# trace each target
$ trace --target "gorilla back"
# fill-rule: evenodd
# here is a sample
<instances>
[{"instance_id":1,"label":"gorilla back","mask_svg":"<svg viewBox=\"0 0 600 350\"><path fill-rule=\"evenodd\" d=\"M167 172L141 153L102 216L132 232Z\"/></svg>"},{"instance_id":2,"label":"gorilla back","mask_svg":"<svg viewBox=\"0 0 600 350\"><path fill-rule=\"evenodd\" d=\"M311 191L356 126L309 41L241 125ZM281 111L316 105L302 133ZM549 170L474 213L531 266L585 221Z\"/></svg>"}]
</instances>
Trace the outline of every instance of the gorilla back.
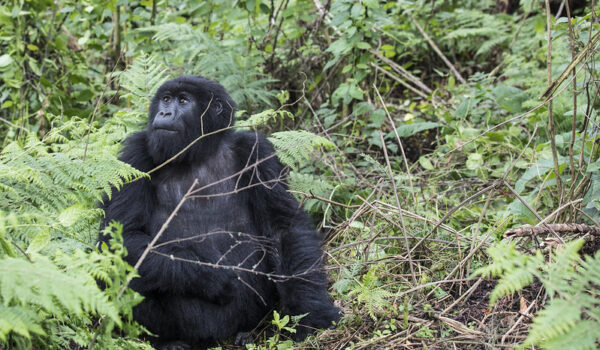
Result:
<instances>
[{"instance_id":1,"label":"gorilla back","mask_svg":"<svg viewBox=\"0 0 600 350\"><path fill-rule=\"evenodd\" d=\"M140 278L132 280L131 287L146 297L144 301L134 308L134 318L160 337L154 342L166 349L185 348L189 345L207 345L253 329L275 306L292 315L307 314L302 321L295 338L301 339L314 329L329 327L340 318L339 310L332 303L326 291L326 277L322 268L321 238L295 199L287 192L284 171L269 142L259 133L232 130L234 103L221 85L202 77L184 76L167 82L159 88L151 103L147 129L131 136L126 140L121 159L142 171L152 171L151 178L136 181L126 185L102 205L106 214L102 227L114 220L122 222L124 243L128 250L127 261L133 265L138 261L152 240L160 233L159 238L139 267ZM108 237L101 236L100 241L107 241Z\"/></svg>"}]
</instances>

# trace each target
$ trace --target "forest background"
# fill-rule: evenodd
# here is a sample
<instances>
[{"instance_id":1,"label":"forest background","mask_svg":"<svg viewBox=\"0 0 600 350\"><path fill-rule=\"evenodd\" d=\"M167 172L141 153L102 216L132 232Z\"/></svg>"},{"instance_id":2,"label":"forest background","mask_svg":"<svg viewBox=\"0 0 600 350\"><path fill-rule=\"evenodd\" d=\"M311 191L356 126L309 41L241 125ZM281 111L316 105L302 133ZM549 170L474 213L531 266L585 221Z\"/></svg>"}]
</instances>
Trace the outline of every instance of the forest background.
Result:
<instances>
[{"instance_id":1,"label":"forest background","mask_svg":"<svg viewBox=\"0 0 600 350\"><path fill-rule=\"evenodd\" d=\"M548 349L598 349L600 345L600 178L598 105L599 7L595 1L481 0L239 0L235 1L35 0L2 0L0 12L0 349L82 349L151 348L144 340L144 330L131 319L131 309L141 298L125 286L135 273L122 259L123 249L100 253L95 245L102 211L96 208L102 196L143 174L116 160L122 139L144 126L149 100L162 81L183 74L203 75L224 84L239 106L238 120L267 134L288 170L289 186L324 234L331 295L344 312L344 319L333 329L322 331L298 344L289 339L294 320L274 312L255 332L250 349L316 348L321 349L467 349L529 347ZM112 242L118 247L122 239L117 231ZM237 348L228 342L221 348Z\"/></svg>"}]
</instances>

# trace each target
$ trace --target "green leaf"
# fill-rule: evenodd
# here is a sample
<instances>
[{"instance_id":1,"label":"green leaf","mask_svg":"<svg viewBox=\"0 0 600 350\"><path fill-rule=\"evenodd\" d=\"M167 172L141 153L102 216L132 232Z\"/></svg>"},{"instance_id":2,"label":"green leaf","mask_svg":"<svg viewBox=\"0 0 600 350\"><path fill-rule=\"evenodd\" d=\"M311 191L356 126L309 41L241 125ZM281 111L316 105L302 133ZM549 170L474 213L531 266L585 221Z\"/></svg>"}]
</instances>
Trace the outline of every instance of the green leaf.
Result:
<instances>
[{"instance_id":1,"label":"green leaf","mask_svg":"<svg viewBox=\"0 0 600 350\"><path fill-rule=\"evenodd\" d=\"M79 218L83 215L86 210L81 204L76 204L65 209L59 214L58 221L64 226L68 227L72 225L79 220Z\"/></svg>"},{"instance_id":2,"label":"green leaf","mask_svg":"<svg viewBox=\"0 0 600 350\"><path fill-rule=\"evenodd\" d=\"M36 60L30 57L29 56L27 61L31 69L36 75L41 76L41 70Z\"/></svg>"},{"instance_id":3,"label":"green leaf","mask_svg":"<svg viewBox=\"0 0 600 350\"><path fill-rule=\"evenodd\" d=\"M370 115L369 119L374 127L376 128L380 128L382 126L386 119L386 114L384 110L380 109L373 111Z\"/></svg>"},{"instance_id":4,"label":"green leaf","mask_svg":"<svg viewBox=\"0 0 600 350\"><path fill-rule=\"evenodd\" d=\"M515 87L502 84L498 84L492 91L496 101L500 107L512 113L520 113L522 110L522 103L529 97L519 89Z\"/></svg>"},{"instance_id":5,"label":"green leaf","mask_svg":"<svg viewBox=\"0 0 600 350\"><path fill-rule=\"evenodd\" d=\"M362 100L363 98L364 91L361 89L356 85L350 85L348 92L349 92L350 96L358 100Z\"/></svg>"},{"instance_id":6,"label":"green leaf","mask_svg":"<svg viewBox=\"0 0 600 350\"><path fill-rule=\"evenodd\" d=\"M483 165L483 157L481 154L477 153L472 153L468 156L468 160L466 161L466 165L467 169L471 170L475 170L479 168Z\"/></svg>"},{"instance_id":7,"label":"green leaf","mask_svg":"<svg viewBox=\"0 0 600 350\"><path fill-rule=\"evenodd\" d=\"M366 7L371 9L375 9L379 8L379 1L377 0L363 0L362 2Z\"/></svg>"},{"instance_id":8,"label":"green leaf","mask_svg":"<svg viewBox=\"0 0 600 350\"><path fill-rule=\"evenodd\" d=\"M51 237L50 232L46 230L39 233L34 237L27 248L27 252L28 254L37 253L43 249L50 243Z\"/></svg>"},{"instance_id":9,"label":"green leaf","mask_svg":"<svg viewBox=\"0 0 600 350\"><path fill-rule=\"evenodd\" d=\"M327 49L326 51L333 53L336 56L340 56L349 52L352 48L344 38L340 38L332 43Z\"/></svg>"},{"instance_id":10,"label":"green leaf","mask_svg":"<svg viewBox=\"0 0 600 350\"><path fill-rule=\"evenodd\" d=\"M425 156L421 156L418 161L421 166L426 170L433 170L434 168L434 167L430 160Z\"/></svg>"},{"instance_id":11,"label":"green leaf","mask_svg":"<svg viewBox=\"0 0 600 350\"><path fill-rule=\"evenodd\" d=\"M398 135L401 137L408 137L416 134L423 131L436 128L443 126L443 124L436 122L420 122L422 123L417 123L405 124L398 127L397 128Z\"/></svg>"},{"instance_id":12,"label":"green leaf","mask_svg":"<svg viewBox=\"0 0 600 350\"><path fill-rule=\"evenodd\" d=\"M471 106L473 100L472 97L467 96L459 105L455 111L453 115L455 119L461 119L467 117L468 114L470 110Z\"/></svg>"},{"instance_id":13,"label":"green leaf","mask_svg":"<svg viewBox=\"0 0 600 350\"><path fill-rule=\"evenodd\" d=\"M490 132L489 132L485 135L487 139L494 142L498 142L500 143L506 141L505 132L501 131L497 132L492 131Z\"/></svg>"},{"instance_id":14,"label":"green leaf","mask_svg":"<svg viewBox=\"0 0 600 350\"><path fill-rule=\"evenodd\" d=\"M350 14L352 18L359 19L364 15L365 11L364 7L360 3L356 3L352 6L351 13L352 14Z\"/></svg>"},{"instance_id":15,"label":"green leaf","mask_svg":"<svg viewBox=\"0 0 600 350\"><path fill-rule=\"evenodd\" d=\"M10 65L14 60L7 54L3 54L5 55L0 56L0 68L4 68Z\"/></svg>"},{"instance_id":16,"label":"green leaf","mask_svg":"<svg viewBox=\"0 0 600 350\"><path fill-rule=\"evenodd\" d=\"M521 177L515 184L515 189L519 194L525 189L525 185L532 179L537 178L541 180L544 175L550 170L554 168L553 158L549 158L540 160L535 164L530 167ZM563 157L559 157L559 164L563 163L566 159Z\"/></svg>"},{"instance_id":17,"label":"green leaf","mask_svg":"<svg viewBox=\"0 0 600 350\"><path fill-rule=\"evenodd\" d=\"M369 43L362 41L364 42L360 42L355 46L360 49L367 50L371 48L371 45Z\"/></svg>"}]
</instances>

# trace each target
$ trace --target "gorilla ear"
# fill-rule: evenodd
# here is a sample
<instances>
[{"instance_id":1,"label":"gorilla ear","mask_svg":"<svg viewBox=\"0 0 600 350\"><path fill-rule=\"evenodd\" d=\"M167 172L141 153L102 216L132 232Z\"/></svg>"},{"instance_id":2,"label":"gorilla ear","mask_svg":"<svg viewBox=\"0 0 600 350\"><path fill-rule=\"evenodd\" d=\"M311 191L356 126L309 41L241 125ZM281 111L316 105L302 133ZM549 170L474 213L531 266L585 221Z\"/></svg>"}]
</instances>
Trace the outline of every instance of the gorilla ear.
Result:
<instances>
[{"instance_id":1,"label":"gorilla ear","mask_svg":"<svg viewBox=\"0 0 600 350\"><path fill-rule=\"evenodd\" d=\"M221 114L223 110L223 107L220 99L216 99L214 102L215 106L215 111L217 115Z\"/></svg>"}]
</instances>

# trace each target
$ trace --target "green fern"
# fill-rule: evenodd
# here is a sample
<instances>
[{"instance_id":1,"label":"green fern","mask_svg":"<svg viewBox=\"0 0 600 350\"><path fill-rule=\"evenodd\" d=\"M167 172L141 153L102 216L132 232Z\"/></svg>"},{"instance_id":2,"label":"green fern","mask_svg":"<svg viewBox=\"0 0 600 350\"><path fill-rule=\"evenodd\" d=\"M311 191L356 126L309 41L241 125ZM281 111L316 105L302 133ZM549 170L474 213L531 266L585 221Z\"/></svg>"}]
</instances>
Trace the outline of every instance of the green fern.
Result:
<instances>
[{"instance_id":1,"label":"green fern","mask_svg":"<svg viewBox=\"0 0 600 350\"><path fill-rule=\"evenodd\" d=\"M158 87L164 83L168 79L167 70L163 65L156 63L156 56L142 54L135 59L132 65L130 65L126 71L121 74L119 81L121 86L127 91L123 96L138 107L136 108L145 115L150 102Z\"/></svg>"},{"instance_id":2,"label":"green fern","mask_svg":"<svg viewBox=\"0 0 600 350\"><path fill-rule=\"evenodd\" d=\"M4 304L11 304L16 301L20 304L29 304L43 309L57 317L63 318L67 316L81 316L85 313L107 316L120 325L117 309L109 302L107 298L98 287L91 275L80 274L76 275L64 273L46 257L37 256L35 262L31 263L21 259L7 258L1 260L0 269L0 293ZM39 324L31 323L32 319L22 319L24 325L32 324L31 331L38 333L41 328ZM0 333L0 338L5 338L8 333Z\"/></svg>"},{"instance_id":3,"label":"green fern","mask_svg":"<svg viewBox=\"0 0 600 350\"><path fill-rule=\"evenodd\" d=\"M542 311L535 317L528 336L521 348L536 346L546 349L598 349L597 345L600 340L600 333L596 330L600 329L600 292L597 287L600 283L600 251L593 257L588 257L581 262L578 252L584 241L577 240L568 243L550 256L547 262L539 251L534 257L517 251L514 243L500 243L487 250L494 262L488 266L480 269L475 274L487 276L500 276L499 282L489 299L492 304L500 297L512 294L531 284L535 277L542 283L550 298Z\"/></svg>"},{"instance_id":4,"label":"green fern","mask_svg":"<svg viewBox=\"0 0 600 350\"><path fill-rule=\"evenodd\" d=\"M59 152L51 152L51 148L60 149L56 143L50 144L40 141L29 141L25 147L12 142L0 154L0 188L4 189L0 194L0 211L14 214L9 221L2 220L8 215L0 215L2 224L14 238L27 244L39 234L50 234L54 237L68 236L79 242L92 242L97 233L97 223L102 214L96 207L96 201L101 200L104 194L110 195L112 187L121 187L125 182L145 175L130 166L106 155L93 152L84 160L75 156L79 152L74 151L70 154Z\"/></svg>"},{"instance_id":5,"label":"green fern","mask_svg":"<svg viewBox=\"0 0 600 350\"><path fill-rule=\"evenodd\" d=\"M97 347L101 349L126 348L150 348L136 340L124 339L111 331L116 327L120 327L127 334L134 339L142 332L141 328L132 322L131 307L140 302L142 297L129 289L118 299L128 275L133 274L133 269L120 258L125 254L119 227L114 231L110 226L105 232L114 235L111 241L112 253L107 248L103 254L96 251L87 252L76 250L68 254L59 250L51 257L41 255L34 252L28 252L29 261L24 259L6 256L0 259L0 348L37 348L58 349L71 348L73 343L85 348L95 336ZM98 319L104 319L99 328L91 327ZM106 288L100 289L96 281L103 281Z\"/></svg>"},{"instance_id":6,"label":"green fern","mask_svg":"<svg viewBox=\"0 0 600 350\"><path fill-rule=\"evenodd\" d=\"M333 143L327 139L307 131L299 130L294 131L286 131L273 133L269 138L278 152L278 156L282 163L291 167L292 169L297 170L299 164L303 164L310 159L310 152L314 149L319 147L330 148L334 147Z\"/></svg>"},{"instance_id":7,"label":"green fern","mask_svg":"<svg viewBox=\"0 0 600 350\"><path fill-rule=\"evenodd\" d=\"M252 115L245 120L236 123L238 127L243 128L255 128L259 126L263 125L270 121L284 120L285 118L294 119L294 115L290 112L286 110L278 110L268 109L261 112Z\"/></svg>"},{"instance_id":8,"label":"green fern","mask_svg":"<svg viewBox=\"0 0 600 350\"><path fill-rule=\"evenodd\" d=\"M379 271L383 268L383 264L377 264L370 269L363 277L362 282L358 287L350 292L350 296L356 294L358 302L365 303L369 314L373 320L377 320L376 312L383 310L390 305L388 298L394 297L394 293L380 287L379 274L378 276Z\"/></svg>"},{"instance_id":9,"label":"green fern","mask_svg":"<svg viewBox=\"0 0 600 350\"><path fill-rule=\"evenodd\" d=\"M7 341L9 333L13 332L30 340L32 333L39 335L46 335L41 325L42 320L38 313L29 308L18 306L5 306L0 304L0 340Z\"/></svg>"},{"instance_id":10,"label":"green fern","mask_svg":"<svg viewBox=\"0 0 600 350\"><path fill-rule=\"evenodd\" d=\"M334 191L334 186L327 181L312 174L305 174L293 171L289 174L288 178L290 189L296 191L310 194L325 198L330 198L330 197ZM309 199L304 200L304 209L310 212L324 212L326 207L329 204L317 199L307 198ZM302 199L302 195L299 195L300 199ZM329 215L332 212L328 211Z\"/></svg>"},{"instance_id":11,"label":"green fern","mask_svg":"<svg viewBox=\"0 0 600 350\"><path fill-rule=\"evenodd\" d=\"M140 296L130 290L120 293L127 279L133 272L131 267L121 259L125 253L117 231L112 252L106 249L100 254L94 247L98 234L99 222L104 213L97 207L98 202L126 183L147 175L118 160L116 156L119 144L132 127L139 123L143 108L140 104L135 112L119 113L101 126L76 117L64 122L51 115L47 118L60 120L41 140L35 133L29 133L19 142L7 143L0 154L0 348L23 349L31 348L58 349L87 347L93 340L99 349L130 348L150 348L135 338L144 330L132 321L131 308L140 301ZM136 101L141 101L152 92L144 92L138 80L138 91L131 90ZM118 327L126 338L112 331ZM104 282L105 289L98 288L97 281ZM150 59L140 64L150 67ZM133 89L135 81L130 81L129 89ZM128 74L121 76L127 82ZM96 325L98 319L102 319L100 326ZM150 83L145 87L151 89Z\"/></svg>"},{"instance_id":12,"label":"green fern","mask_svg":"<svg viewBox=\"0 0 600 350\"><path fill-rule=\"evenodd\" d=\"M276 96L276 92L268 88L275 80L262 73L263 56L253 50L249 52L244 44L234 40L216 40L205 33L201 27L195 28L186 23L180 24L169 23L150 27L142 30L155 33L153 38L156 43L165 47L163 60L174 66L183 66L187 74L199 74L220 82L229 92L233 99L245 110L252 111L258 107L270 105Z\"/></svg>"},{"instance_id":13,"label":"green fern","mask_svg":"<svg viewBox=\"0 0 600 350\"><path fill-rule=\"evenodd\" d=\"M489 54L494 47L508 44L512 38L512 28L507 25L507 21L503 19L497 14L491 15L478 10L461 9L455 11L452 16L448 16L448 21L452 21L451 27L458 28L445 35L444 40L453 40L460 47L473 47L473 43L466 39L474 40L479 48L475 55L480 55Z\"/></svg>"},{"instance_id":14,"label":"green fern","mask_svg":"<svg viewBox=\"0 0 600 350\"><path fill-rule=\"evenodd\" d=\"M356 262L347 267L342 267L341 275L338 279L331 287L341 294L345 294L349 289L354 287L358 284L356 277L359 273L362 266L362 263Z\"/></svg>"}]
</instances>

